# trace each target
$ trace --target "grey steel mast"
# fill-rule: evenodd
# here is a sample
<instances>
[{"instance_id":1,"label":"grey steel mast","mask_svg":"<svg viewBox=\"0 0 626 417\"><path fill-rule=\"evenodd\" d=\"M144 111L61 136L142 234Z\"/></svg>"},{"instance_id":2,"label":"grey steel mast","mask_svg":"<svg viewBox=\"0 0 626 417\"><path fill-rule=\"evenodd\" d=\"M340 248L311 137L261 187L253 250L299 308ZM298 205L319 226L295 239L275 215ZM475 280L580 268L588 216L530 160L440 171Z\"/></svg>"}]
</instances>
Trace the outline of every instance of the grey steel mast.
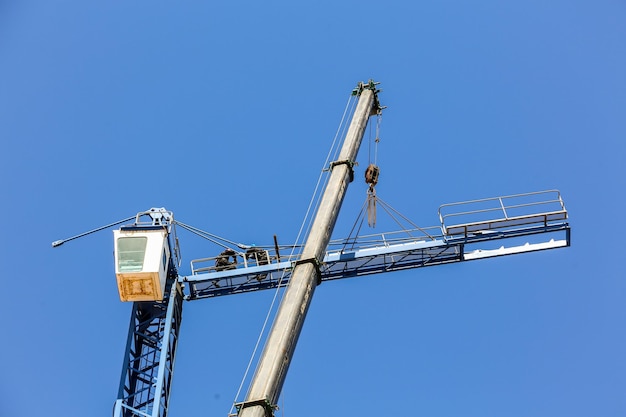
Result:
<instances>
[{"instance_id":1,"label":"grey steel mast","mask_svg":"<svg viewBox=\"0 0 626 417\"><path fill-rule=\"evenodd\" d=\"M268 417L272 415L277 403L298 338L315 289L320 280L320 265L323 260L333 229L349 183L353 178L353 165L359 149L369 117L381 111L377 96L376 83L371 80L367 83L360 83L353 93L360 97L344 141L338 160L331 163L330 176L300 259L295 265L288 287L282 300L244 403L237 404L239 417Z\"/></svg>"}]
</instances>

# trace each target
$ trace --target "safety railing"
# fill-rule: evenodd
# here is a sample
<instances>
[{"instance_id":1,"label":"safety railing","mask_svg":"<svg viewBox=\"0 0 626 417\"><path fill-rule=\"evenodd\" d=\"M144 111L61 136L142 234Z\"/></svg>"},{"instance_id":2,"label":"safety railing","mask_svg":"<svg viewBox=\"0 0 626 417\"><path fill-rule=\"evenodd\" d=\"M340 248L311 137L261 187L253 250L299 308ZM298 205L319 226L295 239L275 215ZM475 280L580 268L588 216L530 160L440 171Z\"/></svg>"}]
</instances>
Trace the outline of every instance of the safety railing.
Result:
<instances>
[{"instance_id":1,"label":"safety railing","mask_svg":"<svg viewBox=\"0 0 626 417\"><path fill-rule=\"evenodd\" d=\"M326 254L337 253L337 252L358 250L376 247L387 247L393 245L410 242L434 240L442 237L440 228L437 225L423 228L415 228L402 230L358 236L354 238L336 239L329 242Z\"/></svg>"},{"instance_id":2,"label":"safety railing","mask_svg":"<svg viewBox=\"0 0 626 417\"><path fill-rule=\"evenodd\" d=\"M191 271L192 275L211 272L217 272L240 268L246 268L254 266L268 265L279 261L275 251L270 251L262 248L252 247L245 251L225 250L218 255L205 258L195 259L191 261Z\"/></svg>"},{"instance_id":3,"label":"safety railing","mask_svg":"<svg viewBox=\"0 0 626 417\"><path fill-rule=\"evenodd\" d=\"M546 225L556 221L562 221L567 219L567 211L558 190L548 190L543 191L467 201L442 205L439 209L439 216L443 234L448 236L473 234L496 229L504 230L523 225L539 223Z\"/></svg>"},{"instance_id":4,"label":"safety railing","mask_svg":"<svg viewBox=\"0 0 626 417\"><path fill-rule=\"evenodd\" d=\"M197 259L191 261L191 271L193 275L274 264L278 264L282 261L294 262L300 259L300 247L296 246L294 251L291 247L285 247L285 254L279 255L275 249L268 249L260 247L252 247L244 251L228 249L216 256ZM350 252L361 249L392 246L402 243L431 240L442 237L440 228L436 225L424 228L418 228L359 236L354 238L334 239L329 242L326 255L346 251Z\"/></svg>"}]
</instances>

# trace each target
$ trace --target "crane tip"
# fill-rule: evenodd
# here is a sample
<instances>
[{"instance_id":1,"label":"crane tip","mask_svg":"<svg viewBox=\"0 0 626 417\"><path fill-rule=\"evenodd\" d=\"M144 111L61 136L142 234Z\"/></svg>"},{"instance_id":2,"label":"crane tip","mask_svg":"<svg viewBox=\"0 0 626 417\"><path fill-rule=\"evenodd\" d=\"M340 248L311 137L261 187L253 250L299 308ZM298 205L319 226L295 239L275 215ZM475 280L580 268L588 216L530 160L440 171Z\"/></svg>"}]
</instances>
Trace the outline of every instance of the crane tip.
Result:
<instances>
[{"instance_id":1,"label":"crane tip","mask_svg":"<svg viewBox=\"0 0 626 417\"><path fill-rule=\"evenodd\" d=\"M63 244L65 242L62 240L58 240L54 242L52 242L52 248L57 247Z\"/></svg>"}]
</instances>

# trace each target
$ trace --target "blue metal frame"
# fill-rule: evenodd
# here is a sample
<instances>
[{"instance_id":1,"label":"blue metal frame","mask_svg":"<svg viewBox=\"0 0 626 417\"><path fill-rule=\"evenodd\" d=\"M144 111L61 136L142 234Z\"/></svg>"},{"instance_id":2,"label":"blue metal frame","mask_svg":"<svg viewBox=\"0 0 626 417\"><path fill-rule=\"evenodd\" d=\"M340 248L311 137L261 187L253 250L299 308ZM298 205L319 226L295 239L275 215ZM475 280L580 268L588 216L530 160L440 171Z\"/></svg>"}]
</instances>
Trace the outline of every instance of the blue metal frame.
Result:
<instances>
[{"instance_id":1,"label":"blue metal frame","mask_svg":"<svg viewBox=\"0 0 626 417\"><path fill-rule=\"evenodd\" d=\"M168 411L171 383L173 374L175 354L182 317L182 307L183 295L181 285L176 281L170 280L169 293L162 302L134 302L120 385L114 409L114 417L165 417Z\"/></svg>"},{"instance_id":2,"label":"blue metal frame","mask_svg":"<svg viewBox=\"0 0 626 417\"><path fill-rule=\"evenodd\" d=\"M556 248L570 245L570 228L568 222L553 222L555 223L526 226L504 230L495 230L451 236L439 236L428 239L420 238L407 238L388 244L373 245L352 250L340 250L327 253L320 268L321 280L323 281L451 263L501 255L496 251L490 251L488 243L495 242L501 245L523 237L542 236L543 244L523 245L515 244L501 254L517 253ZM189 293L185 298L193 300L273 288L287 284L293 267L294 261L273 262L268 265L205 273L179 277L179 281L188 283ZM483 257L474 256L473 252L485 249ZM558 236L560 240L547 239Z\"/></svg>"}]
</instances>

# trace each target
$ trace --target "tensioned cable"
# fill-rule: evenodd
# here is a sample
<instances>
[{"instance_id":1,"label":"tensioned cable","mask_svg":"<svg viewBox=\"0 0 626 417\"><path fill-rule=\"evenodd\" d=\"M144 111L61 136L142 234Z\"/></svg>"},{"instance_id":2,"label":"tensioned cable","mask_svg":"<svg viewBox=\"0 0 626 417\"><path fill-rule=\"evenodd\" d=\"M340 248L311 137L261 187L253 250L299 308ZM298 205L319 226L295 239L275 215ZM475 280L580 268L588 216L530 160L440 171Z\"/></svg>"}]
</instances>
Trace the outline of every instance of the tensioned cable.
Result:
<instances>
[{"instance_id":1,"label":"tensioned cable","mask_svg":"<svg viewBox=\"0 0 626 417\"><path fill-rule=\"evenodd\" d=\"M136 216L134 216L97 228L66 239L58 240L52 243L52 247L57 247L65 243L79 238L108 228L117 225L131 220L136 218Z\"/></svg>"},{"instance_id":2,"label":"tensioned cable","mask_svg":"<svg viewBox=\"0 0 626 417\"><path fill-rule=\"evenodd\" d=\"M341 148L338 144L337 141L339 137L345 137L347 133L348 125L345 121L346 115L354 113L357 101L353 99L355 97L351 96L347 102L339 125L328 153L321 172L314 192L312 201L306 214L305 219L307 222L304 235L308 235L311 229L313 220L313 216L307 216L311 210L311 207L318 208L321 202L322 193L318 192L320 185L323 173L330 170L330 163L331 159L336 160L338 159ZM327 185L330 176L324 176L323 187Z\"/></svg>"},{"instance_id":3,"label":"tensioned cable","mask_svg":"<svg viewBox=\"0 0 626 417\"><path fill-rule=\"evenodd\" d=\"M360 230L361 230L365 217L365 210L367 203L367 199L356 218L348 237L343 240L335 242L333 243L342 245L342 250L345 250L349 246L351 251L355 246L358 243ZM394 220L399 225L403 232L404 232L411 236L411 230L409 230L396 218L395 214L414 227L413 231L420 231L432 239L436 239L425 230L417 225L405 216L403 215L384 201L377 197L376 198L393 221Z\"/></svg>"},{"instance_id":4,"label":"tensioned cable","mask_svg":"<svg viewBox=\"0 0 626 417\"><path fill-rule=\"evenodd\" d=\"M179 221L175 221L174 224L176 224L188 231L217 245L226 248L230 247L218 241L221 240L227 242L233 246L236 246L241 249L246 249L250 246L235 242L200 229L186 224ZM279 249L288 249L292 251L301 247L303 245L278 245ZM274 248L274 245L256 245L256 247L261 248Z\"/></svg>"},{"instance_id":5,"label":"tensioned cable","mask_svg":"<svg viewBox=\"0 0 626 417\"><path fill-rule=\"evenodd\" d=\"M410 235L409 231L405 228L402 225L393 215L389 210L393 211L395 213L399 216L404 220L426 235L430 238L434 240L435 238L425 230L414 223L410 220L381 199L377 197L378 202L383 206L383 208L390 216L399 225Z\"/></svg>"},{"instance_id":6,"label":"tensioned cable","mask_svg":"<svg viewBox=\"0 0 626 417\"><path fill-rule=\"evenodd\" d=\"M334 137L326 159L324 163L324 170L327 170L331 158L336 160L338 158L339 154L341 148L337 142L339 137L345 137L347 130L349 126L345 121L346 115L354 113L355 108L358 101L354 99L354 96L350 96L347 102L340 122Z\"/></svg>"},{"instance_id":7,"label":"tensioned cable","mask_svg":"<svg viewBox=\"0 0 626 417\"><path fill-rule=\"evenodd\" d=\"M322 194L318 192L324 171L328 165L342 127L351 102L353 101L351 96L348 100L344 109L340 124L337 130L324 164L323 168L320 173L312 196L297 235L296 240L288 259L291 260L296 249L299 245L300 239L310 214L312 208L317 195ZM265 333L268 322L272 315L278 294L282 288L282 284L286 271L283 270L267 314L264 321L261 331L258 337L250 359L232 405L230 411L231 414L243 387L261 342ZM319 197L318 195L316 204L319 204ZM311 228L310 221L307 229Z\"/></svg>"},{"instance_id":8,"label":"tensioned cable","mask_svg":"<svg viewBox=\"0 0 626 417\"><path fill-rule=\"evenodd\" d=\"M236 246L241 249L247 249L246 245L241 244L216 235L186 224L176 220L175 223L187 230L216 244L225 248L229 248L229 246L225 244L220 242L221 241Z\"/></svg>"},{"instance_id":9,"label":"tensioned cable","mask_svg":"<svg viewBox=\"0 0 626 417\"><path fill-rule=\"evenodd\" d=\"M353 100L354 96L350 96L347 102L339 125L328 153L325 161L319 175L318 180L304 218L303 225L306 224L304 235L308 235L312 226L313 216L309 216L310 213L313 207L318 208L323 194L319 191L322 178L324 178L324 187L329 180L329 176L322 176L325 172L330 170L329 166L331 159L335 160L339 157L340 147L337 143L339 137L345 137L348 127L346 122L345 124L346 114L354 112L355 106L358 100ZM303 229L301 228L297 236L301 236ZM297 239L296 244L301 243Z\"/></svg>"},{"instance_id":10,"label":"tensioned cable","mask_svg":"<svg viewBox=\"0 0 626 417\"><path fill-rule=\"evenodd\" d=\"M361 209L350 231L348 236L343 243L342 251L345 250L348 245L352 242L351 249L353 249L355 245L364 220L364 214L367 203L367 201L365 201L361 208ZM357 226L358 222L358 229L356 230L356 234L352 238L354 230Z\"/></svg>"}]
</instances>

